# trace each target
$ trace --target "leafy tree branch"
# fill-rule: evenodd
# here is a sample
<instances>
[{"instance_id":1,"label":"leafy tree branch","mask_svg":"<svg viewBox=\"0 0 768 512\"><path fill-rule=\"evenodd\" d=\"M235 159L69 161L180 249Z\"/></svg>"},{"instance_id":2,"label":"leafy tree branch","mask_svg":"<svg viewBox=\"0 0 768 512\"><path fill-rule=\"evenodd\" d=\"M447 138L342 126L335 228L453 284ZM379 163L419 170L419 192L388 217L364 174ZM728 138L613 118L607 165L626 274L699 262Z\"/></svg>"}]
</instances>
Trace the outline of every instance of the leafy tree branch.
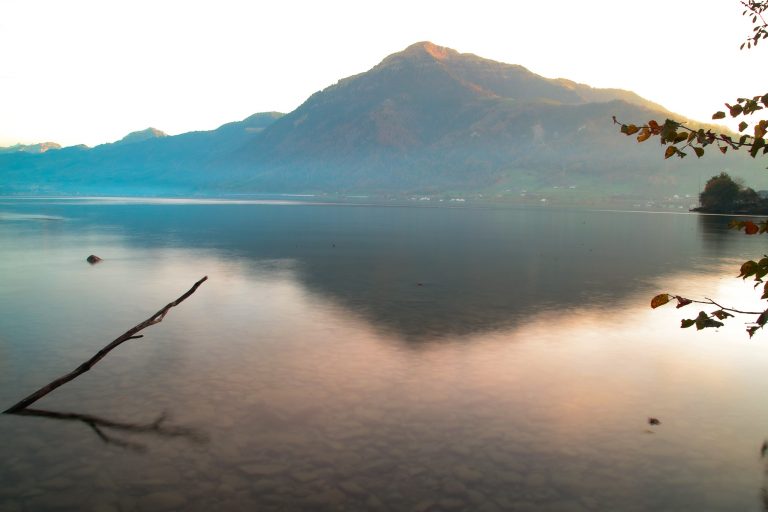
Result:
<instances>
[{"instance_id":1,"label":"leafy tree branch","mask_svg":"<svg viewBox=\"0 0 768 512\"><path fill-rule=\"evenodd\" d=\"M747 50L757 46L759 40L768 38L768 24L763 15L768 8L768 2L762 1L749 0L741 2L745 9L742 13L742 15L750 17L753 25L752 33L745 42L741 44L740 49L744 49L746 44Z\"/></svg>"},{"instance_id":2,"label":"leafy tree branch","mask_svg":"<svg viewBox=\"0 0 768 512\"><path fill-rule=\"evenodd\" d=\"M733 104L725 103L726 109L713 114L711 119L740 118L737 136L726 130L694 128L668 118L662 124L655 120L648 121L645 125L625 124L613 117L614 124L620 125L620 132L628 136L636 135L638 144L657 137L664 148L664 158L678 157L685 158L691 150L699 159L704 155L707 147L714 146L724 155L730 150L747 150L752 158L768 154L766 139L768 132L768 118L754 120L752 116L768 107L768 93L761 95L737 98ZM681 328L696 326L697 330L724 326L724 321L737 315L752 317L748 323L747 332L751 337L768 323L768 308L761 311L750 311L724 306L712 299L696 300L675 294L661 293L652 298L650 306L654 309L674 301L678 309L693 304L701 304L717 308L709 312L701 310L696 317L681 320ZM750 189L742 189L724 172L708 181L707 186L700 196L701 207L713 210L712 203L731 208L739 203L760 204L756 193ZM743 0L743 15L749 17L752 24L752 32L740 48L752 49L763 39L768 39L768 24L764 16L768 6L768 0ZM764 280L768 274L768 255L756 260L748 260L741 265L739 277L745 280L751 277L755 282L754 288L762 287L761 300L768 300L768 283ZM730 228L744 231L747 236L768 233L768 221L757 222L749 221L731 221Z\"/></svg>"},{"instance_id":3,"label":"leafy tree branch","mask_svg":"<svg viewBox=\"0 0 768 512\"><path fill-rule=\"evenodd\" d=\"M653 137L658 137L662 145L666 146L664 154L665 159L675 156L683 158L687 155L686 150L691 149L699 158L704 155L706 146L714 145L725 155L729 149L737 150L746 148L754 159L759 154L768 154L765 137L768 132L768 118L750 122L752 115L768 107L768 93L760 95L738 98L733 104L725 103L726 110L714 112L712 120L726 119L726 111L731 118L744 117L738 127L739 135L735 136L727 131L715 131L711 129L691 128L680 122L668 118L662 123L651 119L646 125L624 124L613 118L614 123L621 126L620 131L628 136L637 134L637 142L644 142ZM741 2L744 7L743 16L749 17L752 24L752 33L740 47L750 49L756 47L759 41L768 38L768 24L764 16L768 8L768 0L745 0Z\"/></svg>"},{"instance_id":4,"label":"leafy tree branch","mask_svg":"<svg viewBox=\"0 0 768 512\"><path fill-rule=\"evenodd\" d=\"M620 132L628 136L637 135L636 140L641 143L657 136L661 144L666 147L664 154L665 159L675 156L682 158L688 155L686 149L691 149L698 158L704 156L706 146L715 145L723 155L730 149L737 150L746 148L752 157L768 154L768 148L765 137L768 132L768 119L762 119L752 124L752 134L742 133L750 127L750 123L741 120L739 131L742 135L733 135L727 131L714 131L710 129L688 127L683 123L667 118L662 124L655 120L648 121L645 125L623 124L613 116L613 123L620 125ZM766 94L749 98L738 98L734 105L725 103L731 117L748 116L768 107L768 92ZM711 117L716 120L726 118L725 111L718 111Z\"/></svg>"},{"instance_id":5,"label":"leafy tree branch","mask_svg":"<svg viewBox=\"0 0 768 512\"><path fill-rule=\"evenodd\" d=\"M734 318L735 314L756 317L748 323L747 332L750 338L768 323L768 308L761 311L748 311L722 305L713 299L697 300L684 297L680 295L662 293L655 296L651 301L651 308L654 309L676 300L678 309L693 304L703 304L719 308L709 313L701 310L697 317L692 319L682 319L680 328L687 328L695 325L698 330L714 327L720 327L724 325L723 321L729 318ZM761 300L768 300L768 283L765 279L768 274L768 254L757 261L749 260L741 264L739 276L744 280L752 277L755 282L754 288L762 287ZM759 222L734 220L729 224L731 229L743 230L748 235L755 235L768 232L768 221Z\"/></svg>"}]
</instances>

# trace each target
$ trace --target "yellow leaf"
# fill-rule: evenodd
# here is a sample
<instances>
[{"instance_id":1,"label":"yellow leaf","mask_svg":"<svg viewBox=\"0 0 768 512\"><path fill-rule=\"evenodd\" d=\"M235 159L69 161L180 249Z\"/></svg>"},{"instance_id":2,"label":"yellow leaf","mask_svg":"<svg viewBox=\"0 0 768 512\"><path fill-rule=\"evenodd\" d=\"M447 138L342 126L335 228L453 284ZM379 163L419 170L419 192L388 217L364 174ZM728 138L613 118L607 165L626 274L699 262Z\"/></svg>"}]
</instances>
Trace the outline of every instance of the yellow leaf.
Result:
<instances>
[{"instance_id":1,"label":"yellow leaf","mask_svg":"<svg viewBox=\"0 0 768 512\"><path fill-rule=\"evenodd\" d=\"M758 124L754 127L754 130L755 138L763 138L766 134L766 123L765 119Z\"/></svg>"},{"instance_id":2,"label":"yellow leaf","mask_svg":"<svg viewBox=\"0 0 768 512\"><path fill-rule=\"evenodd\" d=\"M665 151L664 158L667 159L674 155L677 151L677 148L673 146L669 146Z\"/></svg>"},{"instance_id":3,"label":"yellow leaf","mask_svg":"<svg viewBox=\"0 0 768 512\"><path fill-rule=\"evenodd\" d=\"M652 299L651 303L651 307L654 309L659 307L669 302L672 296L666 293L661 294L657 295Z\"/></svg>"}]
</instances>

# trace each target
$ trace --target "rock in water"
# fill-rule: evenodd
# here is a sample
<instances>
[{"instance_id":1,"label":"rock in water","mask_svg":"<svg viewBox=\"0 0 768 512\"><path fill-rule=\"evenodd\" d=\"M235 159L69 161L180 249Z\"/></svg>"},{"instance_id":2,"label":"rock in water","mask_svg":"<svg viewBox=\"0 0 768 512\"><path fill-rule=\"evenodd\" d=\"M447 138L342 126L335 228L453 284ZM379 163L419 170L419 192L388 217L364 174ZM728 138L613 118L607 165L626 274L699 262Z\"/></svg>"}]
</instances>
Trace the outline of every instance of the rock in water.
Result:
<instances>
[{"instance_id":1,"label":"rock in water","mask_svg":"<svg viewBox=\"0 0 768 512\"><path fill-rule=\"evenodd\" d=\"M87 257L87 262L91 264L95 264L101 262L102 260L102 258L92 254Z\"/></svg>"}]
</instances>

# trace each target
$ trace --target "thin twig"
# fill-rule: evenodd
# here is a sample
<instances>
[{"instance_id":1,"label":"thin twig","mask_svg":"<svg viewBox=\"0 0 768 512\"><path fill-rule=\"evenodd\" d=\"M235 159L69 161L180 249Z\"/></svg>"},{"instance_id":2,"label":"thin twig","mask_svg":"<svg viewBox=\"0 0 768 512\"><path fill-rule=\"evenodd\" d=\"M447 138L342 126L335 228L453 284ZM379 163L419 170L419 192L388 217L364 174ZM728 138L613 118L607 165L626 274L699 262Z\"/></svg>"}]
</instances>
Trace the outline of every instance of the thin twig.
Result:
<instances>
[{"instance_id":1,"label":"thin twig","mask_svg":"<svg viewBox=\"0 0 768 512\"><path fill-rule=\"evenodd\" d=\"M6 414L17 413L64 384L74 379L80 375L88 371L111 351L119 345L128 340L137 338L137 333L148 327L161 322L170 309L178 305L194 293L201 284L207 280L207 275L194 284L188 291L174 301L168 304L149 318L133 327L121 335L71 372L49 383L9 408L2 413Z\"/></svg>"},{"instance_id":2,"label":"thin twig","mask_svg":"<svg viewBox=\"0 0 768 512\"><path fill-rule=\"evenodd\" d=\"M175 437L184 438L195 443L205 443L208 439L206 434L194 428L175 425L169 425L165 422L168 418L166 413L160 414L156 419L145 424L115 421L92 415L27 408L12 414L24 416L30 416L69 421L79 421L90 427L103 442L138 451L144 451L145 447L141 444L117 438L105 431L108 429L127 433L152 435L171 438Z\"/></svg>"},{"instance_id":3,"label":"thin twig","mask_svg":"<svg viewBox=\"0 0 768 512\"><path fill-rule=\"evenodd\" d=\"M718 307L722 309L722 310L729 311L741 314L752 314L759 315L763 313L762 311L758 312L744 311L733 308L723 306L711 299L712 298L705 297L709 302L709 303Z\"/></svg>"},{"instance_id":4,"label":"thin twig","mask_svg":"<svg viewBox=\"0 0 768 512\"><path fill-rule=\"evenodd\" d=\"M751 315L759 315L763 313L763 311L756 312L752 311L747 311L739 310L734 308L722 306L722 305L707 297L705 297L706 301L685 298L680 296L675 295L674 297L678 299L684 299L687 301L684 305L691 303L695 303L709 305L713 305L719 307L721 310L734 312L735 313Z\"/></svg>"}]
</instances>

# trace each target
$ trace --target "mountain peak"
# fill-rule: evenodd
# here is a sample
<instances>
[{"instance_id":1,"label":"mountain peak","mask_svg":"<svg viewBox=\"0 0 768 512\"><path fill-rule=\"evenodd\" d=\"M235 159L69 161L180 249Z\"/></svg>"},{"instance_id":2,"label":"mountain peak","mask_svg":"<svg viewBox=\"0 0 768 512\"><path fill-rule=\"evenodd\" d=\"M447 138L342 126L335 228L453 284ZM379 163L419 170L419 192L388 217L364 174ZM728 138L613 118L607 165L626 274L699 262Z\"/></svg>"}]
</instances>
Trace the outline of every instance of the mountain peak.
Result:
<instances>
[{"instance_id":1,"label":"mountain peak","mask_svg":"<svg viewBox=\"0 0 768 512\"><path fill-rule=\"evenodd\" d=\"M118 144L125 144L134 143L157 138L167 137L167 133L152 127L150 127L144 130L136 131L130 133L115 143Z\"/></svg>"},{"instance_id":2,"label":"mountain peak","mask_svg":"<svg viewBox=\"0 0 768 512\"><path fill-rule=\"evenodd\" d=\"M437 45L429 41L423 41L412 44L400 53L405 56L420 56L425 55L440 61L447 60L454 56L458 56L460 54L455 50L449 48Z\"/></svg>"},{"instance_id":3,"label":"mountain peak","mask_svg":"<svg viewBox=\"0 0 768 512\"><path fill-rule=\"evenodd\" d=\"M434 62L445 63L459 58L463 55L450 48L437 45L429 41L422 41L412 44L401 51L393 54L385 58L377 67L382 67L397 66L407 62L414 63L436 63Z\"/></svg>"}]
</instances>

